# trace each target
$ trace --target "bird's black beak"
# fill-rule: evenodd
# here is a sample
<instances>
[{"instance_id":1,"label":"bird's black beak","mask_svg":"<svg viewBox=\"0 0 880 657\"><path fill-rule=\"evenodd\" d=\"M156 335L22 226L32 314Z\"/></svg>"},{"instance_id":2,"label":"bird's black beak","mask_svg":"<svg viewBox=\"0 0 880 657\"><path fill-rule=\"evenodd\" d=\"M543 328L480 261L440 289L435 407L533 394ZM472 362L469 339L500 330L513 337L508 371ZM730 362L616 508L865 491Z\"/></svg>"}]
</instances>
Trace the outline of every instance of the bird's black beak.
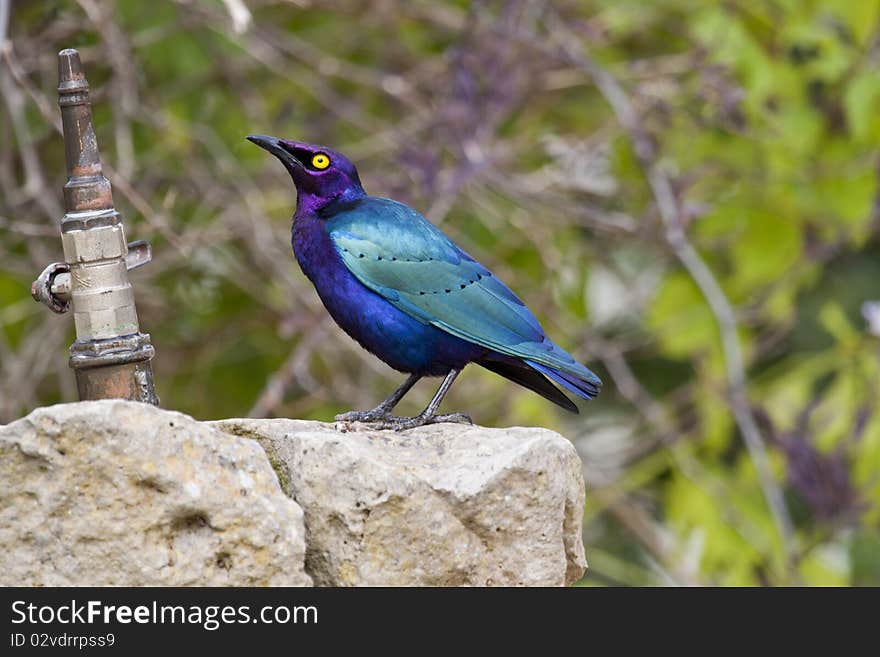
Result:
<instances>
[{"instance_id":1,"label":"bird's black beak","mask_svg":"<svg viewBox=\"0 0 880 657\"><path fill-rule=\"evenodd\" d=\"M288 150L283 145L280 139L271 136L263 135L250 135L246 138L253 143L268 151L280 159L283 163L300 167L304 165Z\"/></svg>"}]
</instances>

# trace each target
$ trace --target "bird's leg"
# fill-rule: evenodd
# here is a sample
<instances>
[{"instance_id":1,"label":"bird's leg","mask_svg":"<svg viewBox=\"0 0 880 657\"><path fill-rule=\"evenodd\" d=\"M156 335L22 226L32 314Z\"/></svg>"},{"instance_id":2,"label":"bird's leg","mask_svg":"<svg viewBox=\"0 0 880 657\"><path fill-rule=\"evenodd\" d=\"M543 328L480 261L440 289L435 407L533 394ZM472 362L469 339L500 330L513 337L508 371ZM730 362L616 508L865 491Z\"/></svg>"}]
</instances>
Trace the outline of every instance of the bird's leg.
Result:
<instances>
[{"instance_id":1,"label":"bird's leg","mask_svg":"<svg viewBox=\"0 0 880 657\"><path fill-rule=\"evenodd\" d=\"M349 422L374 422L382 420L388 420L392 418L391 412L405 395L420 379L422 375L411 374L403 384L402 384L386 399L375 408L368 411L351 411L335 416L336 421Z\"/></svg>"},{"instance_id":2,"label":"bird's leg","mask_svg":"<svg viewBox=\"0 0 880 657\"><path fill-rule=\"evenodd\" d=\"M401 431L429 424L444 422L456 422L472 424L472 420L466 415L462 413L439 414L435 413L461 370L453 369L447 375L436 393L424 411L415 417L399 417L389 416L370 422L370 428L383 429L393 429L397 431Z\"/></svg>"},{"instance_id":3,"label":"bird's leg","mask_svg":"<svg viewBox=\"0 0 880 657\"><path fill-rule=\"evenodd\" d=\"M417 417L391 418L392 426L387 427L400 431L428 424L444 422L456 422L472 424L470 417L462 413L436 414L439 407L461 370L452 369L447 375L427 407Z\"/></svg>"}]
</instances>

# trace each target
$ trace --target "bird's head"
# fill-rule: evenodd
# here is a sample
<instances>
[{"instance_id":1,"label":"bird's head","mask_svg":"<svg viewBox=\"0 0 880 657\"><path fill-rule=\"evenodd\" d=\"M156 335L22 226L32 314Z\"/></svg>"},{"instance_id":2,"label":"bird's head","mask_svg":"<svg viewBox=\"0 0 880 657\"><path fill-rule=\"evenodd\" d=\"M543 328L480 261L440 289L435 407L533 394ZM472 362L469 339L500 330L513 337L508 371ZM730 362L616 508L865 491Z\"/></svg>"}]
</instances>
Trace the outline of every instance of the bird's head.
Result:
<instances>
[{"instance_id":1,"label":"bird's head","mask_svg":"<svg viewBox=\"0 0 880 657\"><path fill-rule=\"evenodd\" d=\"M304 197L311 200L318 206L335 199L360 196L364 193L356 168L347 158L339 153L322 146L310 144L263 135L249 135L247 139L268 151L279 159L292 177L302 203Z\"/></svg>"}]
</instances>

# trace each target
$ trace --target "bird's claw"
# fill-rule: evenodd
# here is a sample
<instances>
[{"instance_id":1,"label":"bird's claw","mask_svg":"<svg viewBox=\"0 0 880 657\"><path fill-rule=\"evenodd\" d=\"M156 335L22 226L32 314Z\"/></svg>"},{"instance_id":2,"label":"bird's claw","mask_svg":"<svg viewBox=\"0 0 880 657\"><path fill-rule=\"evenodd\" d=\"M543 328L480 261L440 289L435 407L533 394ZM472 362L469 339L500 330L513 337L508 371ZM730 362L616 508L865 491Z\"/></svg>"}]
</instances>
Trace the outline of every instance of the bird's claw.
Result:
<instances>
[{"instance_id":1,"label":"bird's claw","mask_svg":"<svg viewBox=\"0 0 880 657\"><path fill-rule=\"evenodd\" d=\"M336 420L344 425L345 430L383 430L388 429L396 431L403 431L430 424L443 423L457 423L474 424L469 416L463 413L457 413L426 415L420 415L412 417L401 417L388 414L382 416L374 415L372 419L362 419L371 412L351 412L336 416ZM352 425L348 423L356 423Z\"/></svg>"},{"instance_id":2,"label":"bird's claw","mask_svg":"<svg viewBox=\"0 0 880 657\"><path fill-rule=\"evenodd\" d=\"M474 425L472 419L465 413L456 412L447 414L436 415L431 421L433 423L457 423Z\"/></svg>"},{"instance_id":3,"label":"bird's claw","mask_svg":"<svg viewBox=\"0 0 880 657\"><path fill-rule=\"evenodd\" d=\"M334 419L338 422L349 422L372 423L388 420L393 418L389 412L377 408L367 411L351 411L336 415Z\"/></svg>"}]
</instances>

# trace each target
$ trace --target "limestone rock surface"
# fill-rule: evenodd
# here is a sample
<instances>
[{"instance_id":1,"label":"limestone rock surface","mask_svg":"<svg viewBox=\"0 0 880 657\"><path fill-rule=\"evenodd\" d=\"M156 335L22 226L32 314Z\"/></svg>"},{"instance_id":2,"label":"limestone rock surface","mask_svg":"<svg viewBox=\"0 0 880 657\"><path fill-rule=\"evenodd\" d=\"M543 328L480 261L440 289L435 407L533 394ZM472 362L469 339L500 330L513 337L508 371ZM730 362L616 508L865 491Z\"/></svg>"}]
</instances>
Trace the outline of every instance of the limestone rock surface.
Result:
<instances>
[{"instance_id":1,"label":"limestone rock surface","mask_svg":"<svg viewBox=\"0 0 880 657\"><path fill-rule=\"evenodd\" d=\"M256 439L266 450L284 489L304 509L307 541L306 568L317 585L566 585L580 578L586 566L581 535L584 489L581 462L571 442L550 430L531 428L494 429L456 424L437 424L399 433L391 431L340 432L334 425L298 420L261 420L241 419L212 423L231 434Z\"/></svg>"},{"instance_id":2,"label":"limestone rock surface","mask_svg":"<svg viewBox=\"0 0 880 657\"><path fill-rule=\"evenodd\" d=\"M44 407L0 429L0 585L270 585L309 586L312 580L304 571L305 537L302 509L282 491L263 449L253 440L238 438L182 414L134 402L107 400Z\"/></svg>"}]
</instances>

